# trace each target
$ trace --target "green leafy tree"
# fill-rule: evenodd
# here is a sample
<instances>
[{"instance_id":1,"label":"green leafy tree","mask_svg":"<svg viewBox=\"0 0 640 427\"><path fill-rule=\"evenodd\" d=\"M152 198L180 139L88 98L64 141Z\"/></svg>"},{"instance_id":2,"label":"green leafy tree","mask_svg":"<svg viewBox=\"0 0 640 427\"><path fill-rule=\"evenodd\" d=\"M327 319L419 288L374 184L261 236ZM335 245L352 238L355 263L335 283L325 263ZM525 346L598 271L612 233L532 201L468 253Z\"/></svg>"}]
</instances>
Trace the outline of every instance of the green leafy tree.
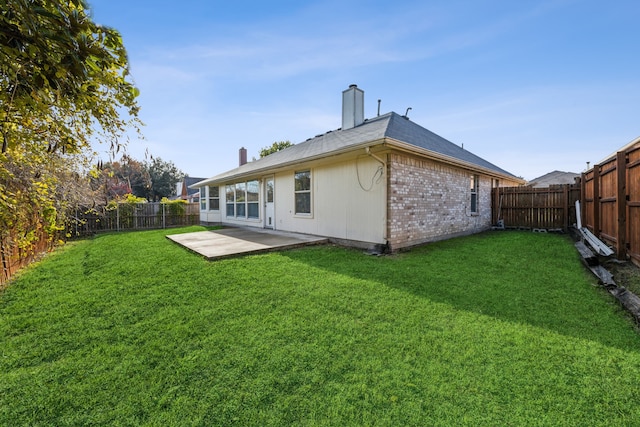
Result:
<instances>
[{"instance_id":1,"label":"green leafy tree","mask_svg":"<svg viewBox=\"0 0 640 427\"><path fill-rule=\"evenodd\" d=\"M259 153L261 158L266 157L266 156L294 145L294 144L287 140L285 141L281 141L275 142L270 146L262 148Z\"/></svg>"},{"instance_id":2,"label":"green leafy tree","mask_svg":"<svg viewBox=\"0 0 640 427\"><path fill-rule=\"evenodd\" d=\"M136 101L138 90L129 78L127 54L120 35L116 30L96 24L90 18L87 3L83 0L6 0L0 12L0 120L2 136L2 154L12 149L23 152L76 152L88 148L92 139L107 141L116 150L122 146L120 139L127 125L137 125L138 107ZM129 114L124 118L120 115L124 110Z\"/></svg>"},{"instance_id":3,"label":"green leafy tree","mask_svg":"<svg viewBox=\"0 0 640 427\"><path fill-rule=\"evenodd\" d=\"M147 198L152 201L158 201L165 197L171 197L175 191L176 184L186 175L176 167L172 161L163 161L160 157L156 157L144 163L151 180L151 187Z\"/></svg>"},{"instance_id":4,"label":"green leafy tree","mask_svg":"<svg viewBox=\"0 0 640 427\"><path fill-rule=\"evenodd\" d=\"M92 22L85 0L2 0L0 7L0 246L28 245L34 238L33 230L46 230L51 238L65 221L64 213L69 207L64 198L83 186L69 186L69 177L77 177L91 155L90 142L106 142L115 153L126 145L125 133L129 127L139 130L137 97L138 92L129 75L127 55L120 34L115 30Z\"/></svg>"}]
</instances>

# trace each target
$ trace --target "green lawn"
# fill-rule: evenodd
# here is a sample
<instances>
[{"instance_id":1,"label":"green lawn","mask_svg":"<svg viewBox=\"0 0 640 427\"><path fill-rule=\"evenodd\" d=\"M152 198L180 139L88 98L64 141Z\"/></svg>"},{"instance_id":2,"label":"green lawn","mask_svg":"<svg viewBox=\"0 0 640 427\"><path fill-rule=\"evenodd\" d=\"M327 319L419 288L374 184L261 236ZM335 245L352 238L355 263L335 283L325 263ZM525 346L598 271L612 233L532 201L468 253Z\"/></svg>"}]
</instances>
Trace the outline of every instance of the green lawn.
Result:
<instances>
[{"instance_id":1,"label":"green lawn","mask_svg":"<svg viewBox=\"0 0 640 427\"><path fill-rule=\"evenodd\" d=\"M67 245L18 277L0 296L0 426L24 425L281 426L300 425L373 426L481 425L550 426L637 425L640 421L640 335L631 320L583 268L570 240L563 236L520 232L495 232L441 242L389 257L368 256L359 251L330 246L313 247L209 263L166 239L167 230L105 235ZM191 227L169 232L199 231L203 227Z\"/></svg>"}]
</instances>

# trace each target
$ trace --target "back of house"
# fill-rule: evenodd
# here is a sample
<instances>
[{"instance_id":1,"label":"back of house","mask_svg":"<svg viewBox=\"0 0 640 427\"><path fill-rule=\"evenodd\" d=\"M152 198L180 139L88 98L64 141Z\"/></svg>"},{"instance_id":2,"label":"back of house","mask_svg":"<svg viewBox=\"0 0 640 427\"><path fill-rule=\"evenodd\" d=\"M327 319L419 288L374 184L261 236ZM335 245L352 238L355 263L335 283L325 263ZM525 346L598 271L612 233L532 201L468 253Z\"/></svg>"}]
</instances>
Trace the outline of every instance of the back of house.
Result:
<instances>
[{"instance_id":1,"label":"back of house","mask_svg":"<svg viewBox=\"0 0 640 427\"><path fill-rule=\"evenodd\" d=\"M200 189L201 222L240 226L257 227L324 236L340 244L380 250L396 250L423 243L481 231L491 227L491 187L523 185L523 180L394 112L364 119L364 92L352 84L343 94L342 127L311 138L250 163L240 154L241 163L238 167L197 183L192 187Z\"/></svg>"}]
</instances>

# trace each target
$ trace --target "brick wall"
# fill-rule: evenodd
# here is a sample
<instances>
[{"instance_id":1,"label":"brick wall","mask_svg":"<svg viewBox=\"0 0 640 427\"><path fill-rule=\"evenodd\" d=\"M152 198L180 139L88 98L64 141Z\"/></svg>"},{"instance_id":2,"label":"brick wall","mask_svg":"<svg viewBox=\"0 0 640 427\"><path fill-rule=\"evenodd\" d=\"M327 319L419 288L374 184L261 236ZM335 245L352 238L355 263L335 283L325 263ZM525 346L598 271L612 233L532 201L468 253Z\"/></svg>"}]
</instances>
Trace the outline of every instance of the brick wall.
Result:
<instances>
[{"instance_id":1,"label":"brick wall","mask_svg":"<svg viewBox=\"0 0 640 427\"><path fill-rule=\"evenodd\" d=\"M470 186L471 172L433 161L415 158L402 154L389 154L389 184L388 240L392 250L423 243L481 231L489 227L491 219L491 178L480 174L478 195L479 205L478 213L472 214L470 210L471 197Z\"/></svg>"}]
</instances>

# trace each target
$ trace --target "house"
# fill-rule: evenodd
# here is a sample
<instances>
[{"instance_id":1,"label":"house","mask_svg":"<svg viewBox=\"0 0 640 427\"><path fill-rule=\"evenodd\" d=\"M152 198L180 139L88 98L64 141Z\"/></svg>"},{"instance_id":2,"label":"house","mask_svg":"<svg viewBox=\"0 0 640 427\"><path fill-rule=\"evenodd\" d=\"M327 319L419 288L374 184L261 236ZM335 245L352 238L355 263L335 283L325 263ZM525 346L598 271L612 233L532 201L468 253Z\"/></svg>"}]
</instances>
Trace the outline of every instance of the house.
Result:
<instances>
[{"instance_id":1,"label":"house","mask_svg":"<svg viewBox=\"0 0 640 427\"><path fill-rule=\"evenodd\" d=\"M352 84L343 94L342 128L316 136L255 161L246 163L246 152L240 151L240 166L195 184L193 188L201 189L201 222L266 228L324 236L335 242L363 248L395 250L423 243L483 231L491 226L491 187L524 185L523 180L394 112L368 119L364 119L364 92Z\"/></svg>"},{"instance_id":2,"label":"house","mask_svg":"<svg viewBox=\"0 0 640 427\"><path fill-rule=\"evenodd\" d=\"M201 178L185 176L182 180L176 183L176 196L172 197L172 199L179 199L188 201L190 203L198 203L200 200L200 191L196 188L192 188L193 185L205 179L206 178Z\"/></svg>"},{"instance_id":3,"label":"house","mask_svg":"<svg viewBox=\"0 0 640 427\"><path fill-rule=\"evenodd\" d=\"M574 184L580 176L578 173L558 171L551 172L534 179L528 182L527 186L535 188L540 188L547 187L555 185Z\"/></svg>"}]
</instances>

